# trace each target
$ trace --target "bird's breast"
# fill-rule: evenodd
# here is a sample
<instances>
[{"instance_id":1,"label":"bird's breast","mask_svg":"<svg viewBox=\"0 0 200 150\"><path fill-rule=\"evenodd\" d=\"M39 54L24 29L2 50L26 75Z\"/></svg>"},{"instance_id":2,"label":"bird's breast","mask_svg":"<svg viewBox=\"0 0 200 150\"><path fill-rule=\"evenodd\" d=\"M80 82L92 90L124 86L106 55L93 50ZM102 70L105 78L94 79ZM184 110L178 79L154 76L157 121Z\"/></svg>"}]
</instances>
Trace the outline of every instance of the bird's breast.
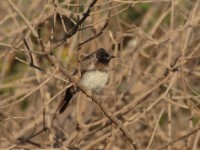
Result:
<instances>
[{"instance_id":1,"label":"bird's breast","mask_svg":"<svg viewBox=\"0 0 200 150\"><path fill-rule=\"evenodd\" d=\"M93 91L97 91L102 89L107 83L109 78L109 76L108 72L95 70L96 71L89 71L84 73L81 78L80 82L89 89Z\"/></svg>"}]
</instances>

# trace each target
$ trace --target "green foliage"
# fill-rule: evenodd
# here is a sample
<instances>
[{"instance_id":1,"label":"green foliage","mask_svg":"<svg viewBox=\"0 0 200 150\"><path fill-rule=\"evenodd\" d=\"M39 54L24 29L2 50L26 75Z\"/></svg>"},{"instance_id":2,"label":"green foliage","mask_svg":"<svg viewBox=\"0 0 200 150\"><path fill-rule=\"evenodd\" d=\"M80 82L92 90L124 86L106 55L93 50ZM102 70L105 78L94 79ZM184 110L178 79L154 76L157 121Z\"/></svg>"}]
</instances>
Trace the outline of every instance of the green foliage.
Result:
<instances>
[{"instance_id":1,"label":"green foliage","mask_svg":"<svg viewBox=\"0 0 200 150\"><path fill-rule=\"evenodd\" d=\"M161 117L159 121L159 125L161 126L165 124L166 124L166 123L168 119L167 113L163 113L163 115Z\"/></svg>"},{"instance_id":2,"label":"green foliage","mask_svg":"<svg viewBox=\"0 0 200 150\"><path fill-rule=\"evenodd\" d=\"M2 88L4 89L0 89L0 95L6 93L13 93L14 89L13 91L13 88Z\"/></svg>"},{"instance_id":3,"label":"green foliage","mask_svg":"<svg viewBox=\"0 0 200 150\"><path fill-rule=\"evenodd\" d=\"M15 80L20 78L22 77L24 73L29 67L28 65L25 65L20 62L17 62L15 61L12 66L12 67L7 74L7 76L4 81L4 82L8 82L15 81Z\"/></svg>"},{"instance_id":4,"label":"green foliage","mask_svg":"<svg viewBox=\"0 0 200 150\"><path fill-rule=\"evenodd\" d=\"M197 126L196 125L199 121L199 117L197 116L193 116L192 118L193 126Z\"/></svg>"},{"instance_id":5,"label":"green foliage","mask_svg":"<svg viewBox=\"0 0 200 150\"><path fill-rule=\"evenodd\" d=\"M24 111L28 108L29 104L28 100L27 99L23 100L20 104L20 108L23 112Z\"/></svg>"},{"instance_id":6,"label":"green foliage","mask_svg":"<svg viewBox=\"0 0 200 150\"><path fill-rule=\"evenodd\" d=\"M141 4L137 4L137 9L134 7L129 7L127 10L120 14L121 17L125 20L133 21L140 20L145 13L146 12L147 12L150 7L150 4L146 3L139 3Z\"/></svg>"}]
</instances>

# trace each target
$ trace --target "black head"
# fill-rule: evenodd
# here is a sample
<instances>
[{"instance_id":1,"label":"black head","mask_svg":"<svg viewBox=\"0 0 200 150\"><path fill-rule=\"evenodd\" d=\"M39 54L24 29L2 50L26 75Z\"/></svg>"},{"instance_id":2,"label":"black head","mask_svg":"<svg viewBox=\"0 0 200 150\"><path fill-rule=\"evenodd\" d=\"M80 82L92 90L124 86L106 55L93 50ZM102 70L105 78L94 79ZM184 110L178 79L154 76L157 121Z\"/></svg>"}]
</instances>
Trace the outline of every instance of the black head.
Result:
<instances>
[{"instance_id":1,"label":"black head","mask_svg":"<svg viewBox=\"0 0 200 150\"><path fill-rule=\"evenodd\" d=\"M116 58L115 57L108 54L105 50L106 49L101 48L97 50L96 55L97 58L99 62L105 63L109 63L109 62L112 58Z\"/></svg>"}]
</instances>

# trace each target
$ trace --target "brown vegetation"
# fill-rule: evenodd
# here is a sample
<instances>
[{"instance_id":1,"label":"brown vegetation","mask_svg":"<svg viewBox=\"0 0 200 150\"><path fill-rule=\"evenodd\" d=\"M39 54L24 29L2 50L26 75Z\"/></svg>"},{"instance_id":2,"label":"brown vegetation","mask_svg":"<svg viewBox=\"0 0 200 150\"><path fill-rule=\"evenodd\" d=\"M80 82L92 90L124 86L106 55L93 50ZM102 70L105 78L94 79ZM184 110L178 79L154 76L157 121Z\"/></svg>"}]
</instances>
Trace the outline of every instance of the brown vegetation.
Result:
<instances>
[{"instance_id":1,"label":"brown vegetation","mask_svg":"<svg viewBox=\"0 0 200 150\"><path fill-rule=\"evenodd\" d=\"M0 149L19 149L23 148L32 149L58 149L62 148L86 150L101 149L111 150L140 149L196 150L200 149L200 144L199 140L200 134L199 106L200 102L200 63L199 59L200 45L200 0L194 0L81 0L4 0L0 6ZM78 68L80 59L99 48L104 48L117 57L111 64L111 76L108 84L104 90L97 94L92 93L80 84L71 74ZM76 84L82 92L76 95L65 112L61 115L56 115L56 110L66 88L72 84Z\"/></svg>"}]
</instances>

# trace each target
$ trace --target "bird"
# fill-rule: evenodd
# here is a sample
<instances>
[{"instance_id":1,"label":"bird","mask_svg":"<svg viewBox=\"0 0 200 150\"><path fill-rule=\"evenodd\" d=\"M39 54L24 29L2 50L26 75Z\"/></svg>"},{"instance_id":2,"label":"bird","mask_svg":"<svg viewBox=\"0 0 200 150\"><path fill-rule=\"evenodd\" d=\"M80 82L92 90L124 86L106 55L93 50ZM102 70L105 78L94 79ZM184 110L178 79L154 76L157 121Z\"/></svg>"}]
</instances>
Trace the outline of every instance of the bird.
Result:
<instances>
[{"instance_id":1,"label":"bird","mask_svg":"<svg viewBox=\"0 0 200 150\"><path fill-rule=\"evenodd\" d=\"M115 56L111 55L103 48L99 48L99 49L95 51L89 55L83 58L80 62L80 78L79 82L87 88L93 92L97 92L103 89L107 84L109 80L109 72L110 70L109 63L111 59L115 58ZM77 87L76 85L72 85L66 89L65 94L63 99L59 105L57 110L57 114L61 114L64 112L73 96L78 92L80 91ZM74 70L76 71L72 74L75 76L78 74L78 70Z\"/></svg>"}]
</instances>

